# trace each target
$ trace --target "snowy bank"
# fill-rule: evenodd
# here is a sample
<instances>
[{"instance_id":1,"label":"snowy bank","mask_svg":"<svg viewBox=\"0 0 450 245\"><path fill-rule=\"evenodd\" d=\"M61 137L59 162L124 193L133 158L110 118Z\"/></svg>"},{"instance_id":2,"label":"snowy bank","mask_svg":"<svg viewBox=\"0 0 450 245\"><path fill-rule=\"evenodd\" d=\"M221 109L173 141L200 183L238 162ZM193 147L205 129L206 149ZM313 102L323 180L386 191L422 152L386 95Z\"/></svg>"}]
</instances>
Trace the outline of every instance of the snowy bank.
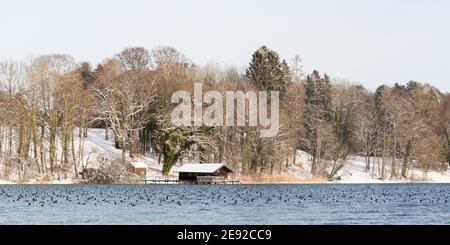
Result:
<instances>
[{"instance_id":1,"label":"snowy bank","mask_svg":"<svg viewBox=\"0 0 450 245\"><path fill-rule=\"evenodd\" d=\"M344 163L344 167L338 172L339 180L333 181L325 181L328 183L357 183L361 184L368 183L450 183L450 171L448 170L443 172L429 171L427 172L423 170L413 167L408 172L408 179L391 179L389 172L391 168L391 161L386 161L386 176L384 180L381 179L378 163L382 159L376 159L372 157L370 160L376 163L373 170L365 171L366 165L364 156L356 156L354 155L349 157ZM311 177L309 171L311 168L311 155L303 151L297 151L297 157L296 164L285 168L287 172L297 175L300 179Z\"/></svg>"},{"instance_id":2,"label":"snowy bank","mask_svg":"<svg viewBox=\"0 0 450 245\"><path fill-rule=\"evenodd\" d=\"M375 166L375 171L365 171L365 158L361 156L349 156L342 169L338 172L339 180L333 181L328 181L321 179L314 178L310 173L311 165L311 157L308 153L298 150L295 164L285 166L282 173L274 176L264 176L257 180L253 180L245 176L241 176L244 183L278 183L301 184L326 183L428 183L450 183L450 171L442 172L430 171L426 172L422 170L412 167L408 172L408 179L389 179L389 174L388 172L386 180L381 180L378 171L377 163ZM98 168L102 164L121 158L121 150L114 147L114 140L113 133L109 131L109 140L105 140L105 129L89 129L87 138L85 138L83 156L83 165L87 165L92 168ZM147 176L156 177L162 176L162 165L158 164L157 157L152 155L146 155L137 157L132 159L127 156L127 161L142 165L147 167ZM73 176L73 169L72 172L68 174L69 178L60 180L54 179L42 180L36 179L32 179L25 181L20 181L20 184L72 184L79 181L70 177ZM0 184L12 184L15 182L0 180ZM386 162L386 168L389 173L390 168L390 162ZM74 144L78 146L78 136ZM370 159L376 162L380 159ZM180 166L174 166L174 170Z\"/></svg>"}]
</instances>

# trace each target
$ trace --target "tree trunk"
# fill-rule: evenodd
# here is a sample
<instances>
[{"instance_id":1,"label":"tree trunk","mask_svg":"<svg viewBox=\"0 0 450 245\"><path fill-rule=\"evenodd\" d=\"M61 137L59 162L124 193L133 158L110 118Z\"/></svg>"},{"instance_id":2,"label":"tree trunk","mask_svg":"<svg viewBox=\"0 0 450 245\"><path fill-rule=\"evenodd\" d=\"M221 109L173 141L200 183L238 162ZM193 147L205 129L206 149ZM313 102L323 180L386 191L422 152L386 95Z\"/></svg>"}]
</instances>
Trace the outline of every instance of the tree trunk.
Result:
<instances>
[{"instance_id":1,"label":"tree trunk","mask_svg":"<svg viewBox=\"0 0 450 245\"><path fill-rule=\"evenodd\" d=\"M0 126L0 163L2 162L3 154L3 126Z\"/></svg>"},{"instance_id":2,"label":"tree trunk","mask_svg":"<svg viewBox=\"0 0 450 245\"><path fill-rule=\"evenodd\" d=\"M50 167L50 171L53 176L53 170L56 159L56 130L52 125L52 128L50 128L50 149L50 161L49 159Z\"/></svg>"},{"instance_id":3,"label":"tree trunk","mask_svg":"<svg viewBox=\"0 0 450 245\"><path fill-rule=\"evenodd\" d=\"M374 154L374 158L372 162L372 170L371 168L372 172L372 180L374 178L375 170L375 162L377 159L377 155L375 151Z\"/></svg>"},{"instance_id":4,"label":"tree trunk","mask_svg":"<svg viewBox=\"0 0 450 245\"><path fill-rule=\"evenodd\" d=\"M387 151L387 143L386 136L383 136L383 153L382 160L381 175L381 179L384 180L385 178L385 171L386 161L387 155L386 157Z\"/></svg>"},{"instance_id":5,"label":"tree trunk","mask_svg":"<svg viewBox=\"0 0 450 245\"><path fill-rule=\"evenodd\" d=\"M393 178L397 177L397 161L396 163L397 157L397 145L396 138L394 135L393 140L394 141L393 144L392 158L391 173L391 178Z\"/></svg>"},{"instance_id":6,"label":"tree trunk","mask_svg":"<svg viewBox=\"0 0 450 245\"><path fill-rule=\"evenodd\" d=\"M72 157L74 169L74 172L75 178L78 178L78 166L75 153L74 138L74 129L72 129L70 133L71 147Z\"/></svg>"},{"instance_id":7,"label":"tree trunk","mask_svg":"<svg viewBox=\"0 0 450 245\"><path fill-rule=\"evenodd\" d=\"M297 149L294 145L294 149L292 150L294 150L293 161L293 165L296 165L297 159Z\"/></svg>"},{"instance_id":8,"label":"tree trunk","mask_svg":"<svg viewBox=\"0 0 450 245\"><path fill-rule=\"evenodd\" d=\"M126 163L126 152L127 146L126 144L127 140L125 139L120 140L122 141L121 144L121 151L122 149L121 160L122 164L125 165Z\"/></svg>"},{"instance_id":9,"label":"tree trunk","mask_svg":"<svg viewBox=\"0 0 450 245\"><path fill-rule=\"evenodd\" d=\"M369 141L371 140L367 140L366 145L366 172L369 172L370 170L370 165L371 149Z\"/></svg>"},{"instance_id":10,"label":"tree trunk","mask_svg":"<svg viewBox=\"0 0 450 245\"><path fill-rule=\"evenodd\" d=\"M46 167L45 151L44 146L45 131L45 127L43 123L41 127L41 132L39 145L40 153L40 158L42 173L44 173L45 174L47 170Z\"/></svg>"},{"instance_id":11,"label":"tree trunk","mask_svg":"<svg viewBox=\"0 0 450 245\"><path fill-rule=\"evenodd\" d=\"M411 153L412 147L412 139L408 140L405 151L405 155L403 161L402 169L401 174L403 178L407 178L407 176L408 164Z\"/></svg>"},{"instance_id":12,"label":"tree trunk","mask_svg":"<svg viewBox=\"0 0 450 245\"><path fill-rule=\"evenodd\" d=\"M105 121L105 141L108 141L109 139L109 135L108 131L109 127L108 128L108 123L109 122Z\"/></svg>"},{"instance_id":13,"label":"tree trunk","mask_svg":"<svg viewBox=\"0 0 450 245\"><path fill-rule=\"evenodd\" d=\"M9 126L8 139L8 164L7 166L5 161L5 179L8 179L9 176L8 172L8 168L12 167L12 137L13 131L12 126Z\"/></svg>"}]
</instances>

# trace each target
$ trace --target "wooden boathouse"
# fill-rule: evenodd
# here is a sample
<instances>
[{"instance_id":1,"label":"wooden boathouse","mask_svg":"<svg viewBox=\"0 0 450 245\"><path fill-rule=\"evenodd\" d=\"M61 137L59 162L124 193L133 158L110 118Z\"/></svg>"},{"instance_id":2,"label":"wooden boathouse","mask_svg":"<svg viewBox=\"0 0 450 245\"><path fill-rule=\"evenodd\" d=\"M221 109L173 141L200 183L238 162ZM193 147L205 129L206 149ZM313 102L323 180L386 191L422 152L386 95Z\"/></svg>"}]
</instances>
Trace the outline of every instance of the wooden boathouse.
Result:
<instances>
[{"instance_id":1,"label":"wooden boathouse","mask_svg":"<svg viewBox=\"0 0 450 245\"><path fill-rule=\"evenodd\" d=\"M189 182L209 184L225 183L229 179L229 175L233 173L233 171L225 165L220 163L207 163L203 164L186 164L182 166L174 171L178 173L178 178L180 182Z\"/></svg>"},{"instance_id":2,"label":"wooden boathouse","mask_svg":"<svg viewBox=\"0 0 450 245\"><path fill-rule=\"evenodd\" d=\"M133 173L143 176L146 176L148 167L145 163L141 162L132 162L130 165Z\"/></svg>"},{"instance_id":3,"label":"wooden boathouse","mask_svg":"<svg viewBox=\"0 0 450 245\"><path fill-rule=\"evenodd\" d=\"M203 164L185 164L180 167L176 168L173 172L179 175L177 176L147 177L144 183L159 184L235 184L240 182L234 178L233 171L225 165L220 163L205 163Z\"/></svg>"}]
</instances>

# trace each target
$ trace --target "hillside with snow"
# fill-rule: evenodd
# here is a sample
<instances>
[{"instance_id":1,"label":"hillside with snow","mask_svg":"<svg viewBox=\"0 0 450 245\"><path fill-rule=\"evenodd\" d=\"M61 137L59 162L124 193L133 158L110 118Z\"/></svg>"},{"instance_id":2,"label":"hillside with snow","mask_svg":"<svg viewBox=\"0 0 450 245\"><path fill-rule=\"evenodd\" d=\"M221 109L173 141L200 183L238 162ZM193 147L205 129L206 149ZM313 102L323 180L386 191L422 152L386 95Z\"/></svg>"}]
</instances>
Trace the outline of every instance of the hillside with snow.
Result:
<instances>
[{"instance_id":1,"label":"hillside with snow","mask_svg":"<svg viewBox=\"0 0 450 245\"><path fill-rule=\"evenodd\" d=\"M102 161L98 160L106 161L121 158L122 151L114 147L114 139L112 130L109 133L109 140L105 140L105 129L88 129L88 136L84 143L84 157L85 155L84 163L88 162L89 166L94 167L98 167L97 164ZM162 165L159 165L156 157L151 155L141 156L131 159L127 154L127 161L137 164L141 164L147 166L147 173L157 176L161 175Z\"/></svg>"},{"instance_id":2,"label":"hillside with snow","mask_svg":"<svg viewBox=\"0 0 450 245\"><path fill-rule=\"evenodd\" d=\"M352 155L354 156L349 156L342 169L338 173L339 180L332 181L336 183L412 183L410 182L419 183L450 183L450 170L442 172L432 171L427 172L413 167L408 171L408 179L397 179L399 178L390 179L391 162L386 160L385 173L385 179L381 180L380 168L378 164L382 160L377 158L371 158L371 162L375 163L373 168L369 171L365 171L365 158L361 156ZM301 179L310 176L309 171L311 167L311 156L307 153L302 151L298 151L297 156L296 165L287 167L286 171L287 171L296 175Z\"/></svg>"},{"instance_id":3,"label":"hillside with snow","mask_svg":"<svg viewBox=\"0 0 450 245\"><path fill-rule=\"evenodd\" d=\"M350 156L345 163L343 168L339 172L340 180L333 181L337 183L408 183L413 182L446 183L450 183L450 171L442 172L430 171L426 172L421 170L412 168L408 174L408 180L403 179L390 179L388 176L385 180L381 180L378 174L377 164L375 164L375 171L365 172L365 159L361 156ZM85 144L85 155L94 158L102 157L109 158L120 158L121 150L115 148L113 140L105 141L104 129L90 129ZM298 183L311 178L309 171L311 164L311 158L309 154L298 150L296 164L285 168L284 171L294 175L298 178ZM161 176L162 165L159 165L156 156L141 156L135 159L127 159L130 161L145 164L149 168L147 172L149 176ZM386 170L389 171L391 166L388 161L386 165ZM376 162L380 159L370 159Z\"/></svg>"},{"instance_id":4,"label":"hillside with snow","mask_svg":"<svg viewBox=\"0 0 450 245\"><path fill-rule=\"evenodd\" d=\"M302 151L298 151L295 164L284 166L282 174L287 174L291 177L288 183L391 183L450 183L450 171L441 172L431 171L426 172L415 168L408 170L408 179L389 179L390 163L386 163L386 176L385 180L380 180L379 170L376 163L374 171L365 172L365 159L361 156L350 156L344 164L344 166L337 174L339 180L331 181L314 179L310 174L311 162L311 156L307 153ZM114 141L112 132L109 132L109 140L105 140L105 129L89 129L87 137L84 142L83 165L92 168L99 168L101 164L107 163L115 159L121 158L121 150L114 147ZM147 169L147 177L155 177L162 176L162 165L158 164L157 157L152 155L146 155L137 157L132 159L127 156L127 161L136 165L145 166ZM67 179L55 180L51 180L44 183L63 184L77 183L77 180L71 179L72 173ZM21 183L33 184L42 182L36 179L31 179ZM0 184L13 184L13 181L0 180ZM274 177L270 183L276 182L285 183L281 178L278 182ZM173 171L181 165L179 164L173 167ZM78 146L78 136L74 144ZM376 162L380 159L370 159Z\"/></svg>"}]
</instances>

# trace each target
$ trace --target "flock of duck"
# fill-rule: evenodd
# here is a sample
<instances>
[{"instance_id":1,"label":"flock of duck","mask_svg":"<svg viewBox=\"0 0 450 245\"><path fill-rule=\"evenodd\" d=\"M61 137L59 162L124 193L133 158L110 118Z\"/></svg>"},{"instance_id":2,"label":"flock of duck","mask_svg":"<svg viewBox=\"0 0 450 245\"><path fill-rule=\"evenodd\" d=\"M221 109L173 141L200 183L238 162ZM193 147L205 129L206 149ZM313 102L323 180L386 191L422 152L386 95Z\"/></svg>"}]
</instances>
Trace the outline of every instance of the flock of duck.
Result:
<instances>
[{"instance_id":1,"label":"flock of duck","mask_svg":"<svg viewBox=\"0 0 450 245\"><path fill-rule=\"evenodd\" d=\"M147 205L161 206L165 205L186 206L205 206L214 205L224 206L280 205L285 205L289 206L314 204L319 205L418 205L441 204L450 207L450 186L440 185L434 185L429 188L423 188L419 185L378 185L372 186L346 185L269 185L264 187L256 185L210 186L172 185L114 185L110 186L104 185L76 185L74 186L0 186L0 203L14 203L21 206L51 207L60 205L87 206L91 207L108 205L113 206L128 206L133 207Z\"/></svg>"}]
</instances>

